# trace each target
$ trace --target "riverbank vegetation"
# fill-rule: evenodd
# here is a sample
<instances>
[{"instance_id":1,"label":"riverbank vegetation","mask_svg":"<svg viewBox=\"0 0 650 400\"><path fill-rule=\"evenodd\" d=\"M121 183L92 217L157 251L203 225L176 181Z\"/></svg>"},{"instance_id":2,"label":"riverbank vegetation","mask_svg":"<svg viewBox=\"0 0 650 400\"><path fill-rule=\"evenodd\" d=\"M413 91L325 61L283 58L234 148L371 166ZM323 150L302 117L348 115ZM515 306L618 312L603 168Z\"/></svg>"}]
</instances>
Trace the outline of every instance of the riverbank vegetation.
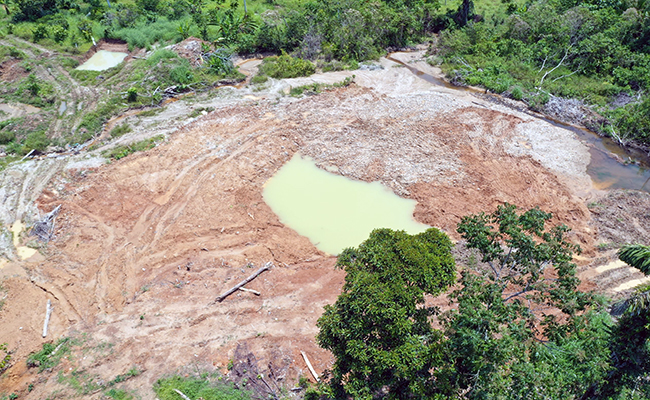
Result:
<instances>
[{"instance_id":1,"label":"riverbank vegetation","mask_svg":"<svg viewBox=\"0 0 650 400\"><path fill-rule=\"evenodd\" d=\"M647 92L650 87L650 4L642 1L544 1L521 3L510 0L487 18L474 14L474 19L482 22L469 22L461 29L446 29L440 34L435 51L435 60L440 63L453 81L470 85L480 85L493 92L505 94L518 100L525 100L531 107L544 111L544 105L554 96L578 99L605 116L608 120L591 121L591 128L611 136L621 142L635 141L650 146L650 99Z\"/></svg>"}]
</instances>

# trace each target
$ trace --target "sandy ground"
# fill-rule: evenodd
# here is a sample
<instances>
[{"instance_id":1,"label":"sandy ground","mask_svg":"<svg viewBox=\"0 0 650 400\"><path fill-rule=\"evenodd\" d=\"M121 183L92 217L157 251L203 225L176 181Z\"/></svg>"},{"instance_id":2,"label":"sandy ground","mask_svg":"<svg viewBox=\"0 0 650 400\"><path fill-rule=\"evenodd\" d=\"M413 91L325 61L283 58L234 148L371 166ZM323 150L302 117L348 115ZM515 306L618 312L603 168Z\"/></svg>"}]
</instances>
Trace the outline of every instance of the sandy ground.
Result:
<instances>
[{"instance_id":1,"label":"sandy ground","mask_svg":"<svg viewBox=\"0 0 650 400\"><path fill-rule=\"evenodd\" d=\"M144 119L134 115L123 118L137 128L118 142L132 141L163 132L168 139L155 149L100 166L101 159L70 156L32 162L8 169L1 174L0 217L5 227L16 219L31 221L62 203L53 242L39 246L38 255L22 261L12 250L9 236L5 241L7 263L0 264L5 300L0 316L0 342L8 342L16 362L0 382L0 391L16 391L26 398L68 398L81 395L64 379L74 372L88 382L105 383L135 366L143 373L120 384L144 399L155 398L151 386L160 376L193 365L224 370L238 347L256 354L261 370L277 368L289 388L298 376L309 374L299 352L306 352L319 373L330 365L330 355L315 344L316 322L324 305L336 301L344 275L334 268L335 258L317 250L309 241L281 223L262 198L262 185L297 152L311 156L320 167L354 179L381 182L400 195L417 200L416 220L443 229L456 240L455 226L463 215L492 210L504 202L547 210L574 230L570 237L586 250L579 260L583 276L595 279L622 266L595 269L608 263L614 255L596 249L604 222L594 218L581 194L592 189L585 171L590 159L587 147L570 132L504 106L490 104L470 94L427 83L397 63L382 58L382 69L324 74L294 80L272 81L262 87L229 88L168 104L162 113ZM43 343L71 335L81 340L75 351L55 370L38 373L25 367L24 358ZM279 91L311 82L336 82L354 73L355 85L300 99L278 95ZM260 297L240 291L218 304L213 299L268 261L275 266L247 286L262 293ZM638 277L627 271L612 284L597 280L591 285L608 291ZM40 337L47 298L55 305L47 339ZM189 120L185 116L198 107L215 107L215 112ZM430 66L418 61L412 64L425 73L437 73ZM83 397L102 398L101 388L84 392ZM406 63L418 55L398 54ZM646 197L636 200L640 208L650 203ZM608 193L591 191L593 197L607 198ZM622 200L609 200L606 211ZM25 390L30 382L35 385L32 393ZM22 235L22 245L32 240ZM608 234L618 236L616 226Z\"/></svg>"}]
</instances>

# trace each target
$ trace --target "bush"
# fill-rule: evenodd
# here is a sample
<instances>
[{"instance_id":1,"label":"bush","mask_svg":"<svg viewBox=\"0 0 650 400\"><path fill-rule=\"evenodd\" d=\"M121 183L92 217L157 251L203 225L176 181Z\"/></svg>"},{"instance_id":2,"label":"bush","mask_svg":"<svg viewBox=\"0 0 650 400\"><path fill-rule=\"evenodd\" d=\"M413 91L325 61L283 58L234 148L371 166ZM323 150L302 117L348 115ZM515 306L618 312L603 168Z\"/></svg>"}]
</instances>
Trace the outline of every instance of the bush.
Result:
<instances>
[{"instance_id":1,"label":"bush","mask_svg":"<svg viewBox=\"0 0 650 400\"><path fill-rule=\"evenodd\" d=\"M170 78L176 83L182 85L186 85L192 82L194 78L193 73L190 68L184 65L181 65L174 68L170 71Z\"/></svg>"},{"instance_id":2,"label":"bush","mask_svg":"<svg viewBox=\"0 0 650 400\"><path fill-rule=\"evenodd\" d=\"M259 74L268 76L277 79L292 78L312 75L315 71L315 66L310 61L292 57L283 51L281 56L266 57L259 67Z\"/></svg>"},{"instance_id":3,"label":"bush","mask_svg":"<svg viewBox=\"0 0 650 400\"><path fill-rule=\"evenodd\" d=\"M13 131L5 130L1 130L0 133L0 144L4 145L9 143L15 140L15 134Z\"/></svg>"},{"instance_id":4,"label":"bush","mask_svg":"<svg viewBox=\"0 0 650 400\"><path fill-rule=\"evenodd\" d=\"M47 25L43 24L38 24L34 30L33 33L33 42L37 42L48 37L49 35Z\"/></svg>"},{"instance_id":5,"label":"bush","mask_svg":"<svg viewBox=\"0 0 650 400\"><path fill-rule=\"evenodd\" d=\"M125 123L116 127L111 130L110 134L112 138L117 138L122 136L127 133L131 132L132 130L131 126L129 124Z\"/></svg>"},{"instance_id":6,"label":"bush","mask_svg":"<svg viewBox=\"0 0 650 400\"><path fill-rule=\"evenodd\" d=\"M127 91L127 101L129 102L133 102L137 101L138 93L137 94L137 89L134 87L130 87Z\"/></svg>"},{"instance_id":7,"label":"bush","mask_svg":"<svg viewBox=\"0 0 650 400\"><path fill-rule=\"evenodd\" d=\"M60 43L64 41L67 38L68 34L68 30L62 26L58 25L54 25L51 29L51 33L52 37L55 42Z\"/></svg>"},{"instance_id":8,"label":"bush","mask_svg":"<svg viewBox=\"0 0 650 400\"><path fill-rule=\"evenodd\" d=\"M44 343L40 351L30 354L27 359L27 366L30 368L38 367L41 373L44 369L55 367L65 355L70 352L70 347L74 342L68 338L64 338L59 340L56 344L50 343ZM55 349L57 353L54 353Z\"/></svg>"},{"instance_id":9,"label":"bush","mask_svg":"<svg viewBox=\"0 0 650 400\"><path fill-rule=\"evenodd\" d=\"M47 147L50 143L50 140L43 131L36 131L32 132L26 137L23 148L23 153L27 153L32 150L39 152L43 152Z\"/></svg>"}]
</instances>

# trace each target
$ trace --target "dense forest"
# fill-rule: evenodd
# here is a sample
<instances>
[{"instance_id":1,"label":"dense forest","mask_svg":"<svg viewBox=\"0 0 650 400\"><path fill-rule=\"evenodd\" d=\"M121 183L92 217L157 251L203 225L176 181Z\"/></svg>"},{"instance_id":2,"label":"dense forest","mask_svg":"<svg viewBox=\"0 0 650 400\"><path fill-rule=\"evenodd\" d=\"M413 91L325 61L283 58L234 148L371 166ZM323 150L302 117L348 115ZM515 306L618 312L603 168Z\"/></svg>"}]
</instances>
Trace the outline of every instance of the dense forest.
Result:
<instances>
[{"instance_id":1,"label":"dense forest","mask_svg":"<svg viewBox=\"0 0 650 400\"><path fill-rule=\"evenodd\" d=\"M212 43L207 64L210 71L222 76L235 73L226 58L231 54L286 53L312 62L323 71L356 68L361 61L375 59L388 51L430 42L430 63L441 66L453 83L482 86L489 91L525 101L531 108L543 111L550 100L556 114L562 114L562 99L574 99L604 118L585 117L577 121L622 143L650 145L650 98L646 95L650 84L650 2L644 0L580 1L558 0L531 1L501 0L453 1L423 0L368 1L364 0L270 0L247 2L216 0L3 0L0 10L2 21L1 35L13 35L60 51L79 54L101 39L117 39L127 42L131 48L150 48L158 43L177 42L190 36L196 36ZM45 106L50 88L31 77L2 96ZM171 81L178 84L213 84L217 79L179 63L175 71L166 70L159 73L171 75ZM18 49L3 47L1 59L26 58ZM86 126L90 134L73 139L85 141L96 132L97 126ZM116 110L99 110L99 121ZM5 134L0 141L7 143L12 139Z\"/></svg>"}]
</instances>

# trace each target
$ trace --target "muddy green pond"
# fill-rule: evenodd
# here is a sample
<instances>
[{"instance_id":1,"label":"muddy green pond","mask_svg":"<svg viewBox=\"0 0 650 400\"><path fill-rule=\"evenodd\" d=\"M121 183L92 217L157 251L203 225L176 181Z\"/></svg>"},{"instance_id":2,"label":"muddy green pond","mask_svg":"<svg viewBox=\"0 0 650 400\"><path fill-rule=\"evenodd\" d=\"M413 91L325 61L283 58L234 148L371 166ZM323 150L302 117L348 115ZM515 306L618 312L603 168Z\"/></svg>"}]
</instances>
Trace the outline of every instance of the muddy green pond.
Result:
<instances>
[{"instance_id":1,"label":"muddy green pond","mask_svg":"<svg viewBox=\"0 0 650 400\"><path fill-rule=\"evenodd\" d=\"M324 252L335 255L348 247L355 247L365 240L374 228L388 228L405 231L414 234L426 230L429 226L416 222L412 216L417 201L399 197L386 187L378 182L367 183L353 180L327 172L317 167L311 159L295 155L265 184L263 195L265 201L279 217L281 222L293 229L298 233L309 238L314 245Z\"/></svg>"},{"instance_id":2,"label":"muddy green pond","mask_svg":"<svg viewBox=\"0 0 650 400\"><path fill-rule=\"evenodd\" d=\"M103 50L99 50L90 58L85 62L76 68L78 70L101 71L114 67L120 64L124 59L127 55L127 53L119 52L114 52Z\"/></svg>"}]
</instances>

